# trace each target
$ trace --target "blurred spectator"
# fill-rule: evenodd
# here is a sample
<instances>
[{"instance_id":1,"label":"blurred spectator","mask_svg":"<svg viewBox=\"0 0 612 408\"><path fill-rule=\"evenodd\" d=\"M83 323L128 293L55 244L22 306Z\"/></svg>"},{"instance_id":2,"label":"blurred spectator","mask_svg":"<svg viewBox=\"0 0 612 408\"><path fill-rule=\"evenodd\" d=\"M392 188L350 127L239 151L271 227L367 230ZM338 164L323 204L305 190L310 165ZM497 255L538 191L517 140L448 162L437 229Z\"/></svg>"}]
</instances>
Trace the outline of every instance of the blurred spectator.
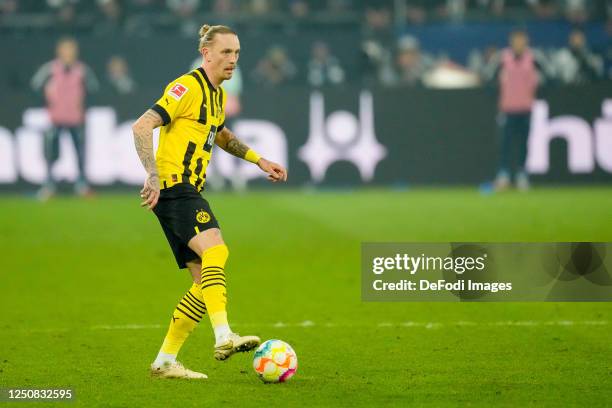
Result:
<instances>
[{"instance_id":1,"label":"blurred spectator","mask_svg":"<svg viewBox=\"0 0 612 408\"><path fill-rule=\"evenodd\" d=\"M174 14L181 17L191 17L200 5L200 0L167 0L166 2L167 6L172 12Z\"/></svg>"},{"instance_id":2,"label":"blurred spectator","mask_svg":"<svg viewBox=\"0 0 612 408\"><path fill-rule=\"evenodd\" d=\"M277 86L286 84L292 82L295 78L297 74L297 70L295 64L291 61L284 48L276 46L269 48L264 57L258 63L252 75L255 83L266 86Z\"/></svg>"},{"instance_id":3,"label":"blurred spectator","mask_svg":"<svg viewBox=\"0 0 612 408\"><path fill-rule=\"evenodd\" d=\"M58 28L67 28L71 27L74 23L76 18L76 5L78 2L78 0L47 0L47 3L50 8L56 12L56 15L58 24Z\"/></svg>"},{"instance_id":4,"label":"blurred spectator","mask_svg":"<svg viewBox=\"0 0 612 408\"><path fill-rule=\"evenodd\" d=\"M451 19L459 21L465 18L468 11L468 5L471 0L447 0L447 5L448 13Z\"/></svg>"},{"instance_id":5,"label":"blurred spectator","mask_svg":"<svg viewBox=\"0 0 612 408\"><path fill-rule=\"evenodd\" d=\"M107 79L112 88L118 93L122 95L126 95L131 94L135 91L136 85L129 72L129 68L127 62L123 57L115 55L110 58L107 64Z\"/></svg>"},{"instance_id":6,"label":"blurred spectator","mask_svg":"<svg viewBox=\"0 0 612 408\"><path fill-rule=\"evenodd\" d=\"M536 16L542 18L549 18L555 16L558 11L558 2L564 0L466 0L468 11L476 11L477 15L481 17L493 16L497 17L516 18L528 18L532 16ZM484 15L481 13L484 11Z\"/></svg>"},{"instance_id":7,"label":"blurred spectator","mask_svg":"<svg viewBox=\"0 0 612 408\"><path fill-rule=\"evenodd\" d=\"M236 5L235 5L233 0L213 0L213 2L212 9L214 13L227 15L235 11Z\"/></svg>"},{"instance_id":8,"label":"blurred spectator","mask_svg":"<svg viewBox=\"0 0 612 408\"><path fill-rule=\"evenodd\" d=\"M564 13L567 19L571 22L577 24L585 22L589 18L590 10L593 5L593 0L564 0Z\"/></svg>"},{"instance_id":9,"label":"blurred spectator","mask_svg":"<svg viewBox=\"0 0 612 408\"><path fill-rule=\"evenodd\" d=\"M535 48L528 47L530 58L532 58L535 66L538 77L538 82L542 84L556 77L556 72L554 64L546 55L545 53ZM483 82L494 82L499 79L498 76L503 66L503 61L504 49L498 52L492 53L492 50L488 50L490 54L487 58L487 62L480 72ZM528 44L528 38L527 33L524 33L527 39ZM516 40L517 44L522 40ZM514 31L518 33L523 31Z\"/></svg>"},{"instance_id":10,"label":"blurred spectator","mask_svg":"<svg viewBox=\"0 0 612 408\"><path fill-rule=\"evenodd\" d=\"M6 16L8 15L15 14L18 10L19 9L17 0L0 0L0 16Z\"/></svg>"},{"instance_id":11,"label":"blurred spectator","mask_svg":"<svg viewBox=\"0 0 612 408\"><path fill-rule=\"evenodd\" d=\"M530 127L532 106L535 100L538 83L538 64L534 54L529 47L529 38L526 32L518 30L510 34L510 47L502 50L497 61L496 74L499 84L499 109L498 122L501 132L501 147L499 169L495 181L495 190L502 191L509 187L514 173L514 180L518 189L524 191L529 188L529 181L525 166L527 154L527 143ZM513 157L516 150L518 157Z\"/></svg>"},{"instance_id":12,"label":"blurred spectator","mask_svg":"<svg viewBox=\"0 0 612 408\"><path fill-rule=\"evenodd\" d=\"M385 47L379 42L373 39L367 39L362 42L360 52L360 76L365 85L367 85L378 82L386 84L394 83L395 77L393 66L393 57L392 52Z\"/></svg>"},{"instance_id":13,"label":"blurred spectator","mask_svg":"<svg viewBox=\"0 0 612 408\"><path fill-rule=\"evenodd\" d=\"M291 0L289 4L289 9L292 17L297 18L305 18L309 14L310 10L308 2L304 0Z\"/></svg>"},{"instance_id":14,"label":"blurred spectator","mask_svg":"<svg viewBox=\"0 0 612 408\"><path fill-rule=\"evenodd\" d=\"M96 22L94 30L96 35L104 36L113 34L121 30L123 19L123 12L118 0L97 0L97 2L101 16Z\"/></svg>"},{"instance_id":15,"label":"blurred spectator","mask_svg":"<svg viewBox=\"0 0 612 408\"><path fill-rule=\"evenodd\" d=\"M255 16L264 16L270 13L273 9L272 5L270 4L270 0L250 0L248 7L248 11Z\"/></svg>"},{"instance_id":16,"label":"blurred spectator","mask_svg":"<svg viewBox=\"0 0 612 408\"><path fill-rule=\"evenodd\" d=\"M439 17L445 18L454 21L461 21L465 18L467 4L467 0L445 0L443 3L439 5L437 9Z\"/></svg>"},{"instance_id":17,"label":"blurred spectator","mask_svg":"<svg viewBox=\"0 0 612 408\"><path fill-rule=\"evenodd\" d=\"M579 30L575 30L570 33L568 46L562 49L555 54L553 58L557 75L561 82L568 84L577 84L589 82L603 77L603 59L588 49L585 34Z\"/></svg>"},{"instance_id":18,"label":"blurred spectator","mask_svg":"<svg viewBox=\"0 0 612 408\"><path fill-rule=\"evenodd\" d=\"M365 26L366 36L373 38L381 39L385 40L387 38L380 38L382 37L386 37L390 34L392 26L391 25L391 12L389 8L382 6L378 6L374 7L368 7L365 12Z\"/></svg>"},{"instance_id":19,"label":"blurred spectator","mask_svg":"<svg viewBox=\"0 0 612 408\"><path fill-rule=\"evenodd\" d=\"M421 24L425 22L429 19L449 19L453 21L459 21L463 20L468 10L468 0L408 0L405 5L402 11L407 21L411 24Z\"/></svg>"},{"instance_id":20,"label":"blurred spectator","mask_svg":"<svg viewBox=\"0 0 612 408\"><path fill-rule=\"evenodd\" d=\"M124 31L125 35L131 37L147 37L155 33L154 22L154 17L165 10L165 5L163 0L131 0L127 3L123 2L124 6L125 18Z\"/></svg>"},{"instance_id":21,"label":"blurred spectator","mask_svg":"<svg viewBox=\"0 0 612 408\"><path fill-rule=\"evenodd\" d=\"M426 4L427 6L427 0L413 0L406 3L405 10L405 17L407 21L411 24L421 24L425 22L427 17Z\"/></svg>"},{"instance_id":22,"label":"blurred spectator","mask_svg":"<svg viewBox=\"0 0 612 408\"><path fill-rule=\"evenodd\" d=\"M337 58L331 54L328 45L324 42L317 42L313 44L311 52L311 58L308 64L308 81L311 86L316 87L320 87L328 85L336 85L344 82L345 78L345 73Z\"/></svg>"},{"instance_id":23,"label":"blurred spectator","mask_svg":"<svg viewBox=\"0 0 612 408\"><path fill-rule=\"evenodd\" d=\"M372 1L366 6L365 15L365 22L363 25L363 38L360 51L360 55L361 75L364 82L369 83L378 82L387 84L393 81L393 54L390 49L395 37L392 31L391 20L391 16L389 8L384 6L384 2L376 2Z\"/></svg>"},{"instance_id":24,"label":"blurred spectator","mask_svg":"<svg viewBox=\"0 0 612 408\"><path fill-rule=\"evenodd\" d=\"M413 86L422 84L423 77L427 71L434 67L435 62L433 58L421 52L418 40L414 37L409 35L401 38L398 42L398 53L396 59L396 64L395 77L392 81L392 85L408 85Z\"/></svg>"},{"instance_id":25,"label":"blurred spectator","mask_svg":"<svg viewBox=\"0 0 612 408\"><path fill-rule=\"evenodd\" d=\"M487 79L487 67L491 66L498 53L498 49L493 45L486 48L481 52L480 50L472 50L468 57L468 68L482 79L485 80Z\"/></svg>"},{"instance_id":26,"label":"blurred spectator","mask_svg":"<svg viewBox=\"0 0 612 408\"><path fill-rule=\"evenodd\" d=\"M195 37L197 34L201 24L195 20L195 15L200 5L200 0L167 0L167 5L172 12L178 19L180 26L180 31L183 36L188 37Z\"/></svg>"},{"instance_id":27,"label":"blurred spectator","mask_svg":"<svg viewBox=\"0 0 612 408\"><path fill-rule=\"evenodd\" d=\"M77 154L77 160L79 171L79 176L74 188L76 193L83 196L89 195L91 191L86 180L85 169L85 157L84 134L83 130L85 109L85 96L88 91L95 91L98 87L98 82L94 74L85 64L78 60L78 44L73 38L64 38L58 42L56 50L56 58L40 67L35 74L31 82L32 88L37 91L44 88L47 107L52 126L45 136L45 154L47 162L47 180L38 193L38 198L44 201L50 198L55 192L55 182L52 175L52 166L59 157L60 138L62 131L67 131L70 135Z\"/></svg>"},{"instance_id":28,"label":"blurred spectator","mask_svg":"<svg viewBox=\"0 0 612 408\"><path fill-rule=\"evenodd\" d=\"M554 18L559 12L558 4L557 0L527 0L527 2L531 8L534 13L536 17L544 19Z\"/></svg>"}]
</instances>

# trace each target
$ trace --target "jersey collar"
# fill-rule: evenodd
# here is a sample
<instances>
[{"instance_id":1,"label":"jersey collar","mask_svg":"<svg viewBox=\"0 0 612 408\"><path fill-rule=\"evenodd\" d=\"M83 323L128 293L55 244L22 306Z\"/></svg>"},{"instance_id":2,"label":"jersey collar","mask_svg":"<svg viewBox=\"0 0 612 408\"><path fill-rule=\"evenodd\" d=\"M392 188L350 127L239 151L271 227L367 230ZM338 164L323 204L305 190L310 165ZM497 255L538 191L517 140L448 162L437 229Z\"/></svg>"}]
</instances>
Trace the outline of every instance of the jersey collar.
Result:
<instances>
[{"instance_id":1,"label":"jersey collar","mask_svg":"<svg viewBox=\"0 0 612 408\"><path fill-rule=\"evenodd\" d=\"M197 69L201 74L204 78L208 85L211 90L215 91L217 90L212 84L207 75L205 71L202 67L197 68Z\"/></svg>"}]
</instances>

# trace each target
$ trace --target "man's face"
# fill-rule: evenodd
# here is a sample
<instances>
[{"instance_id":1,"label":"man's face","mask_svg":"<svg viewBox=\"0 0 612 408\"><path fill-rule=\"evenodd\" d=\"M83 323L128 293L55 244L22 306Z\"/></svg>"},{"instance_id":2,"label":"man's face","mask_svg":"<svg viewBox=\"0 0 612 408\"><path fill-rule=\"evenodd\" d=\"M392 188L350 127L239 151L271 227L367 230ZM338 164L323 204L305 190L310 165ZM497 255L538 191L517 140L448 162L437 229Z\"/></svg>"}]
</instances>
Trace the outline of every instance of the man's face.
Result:
<instances>
[{"instance_id":1,"label":"man's face","mask_svg":"<svg viewBox=\"0 0 612 408\"><path fill-rule=\"evenodd\" d=\"M231 79L233 72L237 65L240 51L240 45L238 37L233 34L217 34L211 46L203 48L202 52L207 63L215 77L222 80L226 80Z\"/></svg>"},{"instance_id":2,"label":"man's face","mask_svg":"<svg viewBox=\"0 0 612 408\"><path fill-rule=\"evenodd\" d=\"M66 41L62 41L57 47L57 55L60 60L65 64L69 65L73 63L77 59L78 53L78 47L75 41L68 40Z\"/></svg>"},{"instance_id":3,"label":"man's face","mask_svg":"<svg viewBox=\"0 0 612 408\"><path fill-rule=\"evenodd\" d=\"M523 33L515 33L511 38L511 47L515 53L519 54L523 52L527 47L528 43L528 39L526 35Z\"/></svg>"},{"instance_id":4,"label":"man's face","mask_svg":"<svg viewBox=\"0 0 612 408\"><path fill-rule=\"evenodd\" d=\"M312 50L312 54L314 59L318 61L322 61L322 62L326 61L329 55L329 50L326 44L322 43L317 43L313 46Z\"/></svg>"},{"instance_id":5,"label":"man's face","mask_svg":"<svg viewBox=\"0 0 612 408\"><path fill-rule=\"evenodd\" d=\"M407 49L402 51L398 54L397 61L398 65L403 69L410 69L415 67L418 65L420 58L420 54L418 50L414 49Z\"/></svg>"},{"instance_id":6,"label":"man's face","mask_svg":"<svg viewBox=\"0 0 612 408\"><path fill-rule=\"evenodd\" d=\"M586 42L585 35L581 32L576 31L571 33L569 41L571 49L572 48L577 49L581 49L585 46Z\"/></svg>"}]
</instances>

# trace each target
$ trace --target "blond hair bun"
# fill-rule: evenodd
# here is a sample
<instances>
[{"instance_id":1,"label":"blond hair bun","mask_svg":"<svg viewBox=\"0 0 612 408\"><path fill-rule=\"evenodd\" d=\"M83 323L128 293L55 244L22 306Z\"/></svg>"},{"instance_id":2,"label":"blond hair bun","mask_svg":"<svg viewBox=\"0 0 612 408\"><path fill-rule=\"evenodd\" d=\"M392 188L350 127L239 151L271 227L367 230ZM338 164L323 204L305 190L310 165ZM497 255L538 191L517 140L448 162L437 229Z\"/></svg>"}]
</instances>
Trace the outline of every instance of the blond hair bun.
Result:
<instances>
[{"instance_id":1,"label":"blond hair bun","mask_svg":"<svg viewBox=\"0 0 612 408\"><path fill-rule=\"evenodd\" d=\"M210 30L211 26L207 24L205 24L200 28L199 33L200 38L204 37L207 33Z\"/></svg>"}]
</instances>

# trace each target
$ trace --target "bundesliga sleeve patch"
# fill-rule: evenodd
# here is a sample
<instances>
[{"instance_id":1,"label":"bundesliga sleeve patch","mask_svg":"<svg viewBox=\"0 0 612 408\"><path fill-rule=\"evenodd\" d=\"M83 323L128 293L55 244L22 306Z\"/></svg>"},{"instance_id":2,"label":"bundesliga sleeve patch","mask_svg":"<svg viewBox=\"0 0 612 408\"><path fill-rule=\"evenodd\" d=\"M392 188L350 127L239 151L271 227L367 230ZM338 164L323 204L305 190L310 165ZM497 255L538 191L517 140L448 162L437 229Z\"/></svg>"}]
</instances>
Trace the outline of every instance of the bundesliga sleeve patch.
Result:
<instances>
[{"instance_id":1,"label":"bundesliga sleeve patch","mask_svg":"<svg viewBox=\"0 0 612 408\"><path fill-rule=\"evenodd\" d=\"M183 85L179 83L176 83L168 92L168 94L177 100L180 100L184 94L188 91L188 88Z\"/></svg>"}]
</instances>

